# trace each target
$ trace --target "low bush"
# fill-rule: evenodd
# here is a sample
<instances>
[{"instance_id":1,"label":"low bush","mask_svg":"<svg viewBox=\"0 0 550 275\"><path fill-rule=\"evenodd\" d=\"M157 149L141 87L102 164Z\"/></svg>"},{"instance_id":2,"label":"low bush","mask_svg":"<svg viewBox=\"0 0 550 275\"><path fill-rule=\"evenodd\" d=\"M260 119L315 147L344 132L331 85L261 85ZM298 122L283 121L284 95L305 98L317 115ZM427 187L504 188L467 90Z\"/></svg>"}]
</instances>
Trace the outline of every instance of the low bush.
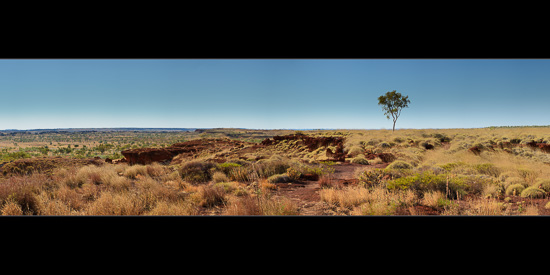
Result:
<instances>
[{"instance_id":1,"label":"low bush","mask_svg":"<svg viewBox=\"0 0 550 275\"><path fill-rule=\"evenodd\" d=\"M241 167L242 165L238 163L230 162L226 162L217 165L217 168L227 175L231 170L237 167Z\"/></svg>"},{"instance_id":2,"label":"low bush","mask_svg":"<svg viewBox=\"0 0 550 275\"><path fill-rule=\"evenodd\" d=\"M523 184L510 184L506 189L505 194L509 196L510 195L515 195L517 196L521 194L521 193L525 188Z\"/></svg>"},{"instance_id":3,"label":"low bush","mask_svg":"<svg viewBox=\"0 0 550 275\"><path fill-rule=\"evenodd\" d=\"M192 161L184 164L180 169L180 174L183 180L193 183L207 182L207 181L211 180L210 169L215 167L216 164L209 162L196 161Z\"/></svg>"},{"instance_id":4,"label":"low bush","mask_svg":"<svg viewBox=\"0 0 550 275\"><path fill-rule=\"evenodd\" d=\"M362 157L356 157L350 160L352 161L349 162L356 164L369 165L369 161L366 159Z\"/></svg>"},{"instance_id":5,"label":"low bush","mask_svg":"<svg viewBox=\"0 0 550 275\"><path fill-rule=\"evenodd\" d=\"M393 169L411 169L412 167L412 165L404 161L402 161L398 160L393 162L385 168L388 170Z\"/></svg>"},{"instance_id":6,"label":"low bush","mask_svg":"<svg viewBox=\"0 0 550 275\"><path fill-rule=\"evenodd\" d=\"M288 175L284 174L279 174L271 176L267 179L269 183L286 183L291 181L290 177Z\"/></svg>"},{"instance_id":7,"label":"low bush","mask_svg":"<svg viewBox=\"0 0 550 275\"><path fill-rule=\"evenodd\" d=\"M351 157L355 157L360 154L364 153L364 149L358 146L353 146L349 149L348 153Z\"/></svg>"},{"instance_id":8,"label":"low bush","mask_svg":"<svg viewBox=\"0 0 550 275\"><path fill-rule=\"evenodd\" d=\"M445 194L439 191L429 191L425 193L421 201L422 204L425 205L430 206L435 208L444 206L445 204Z\"/></svg>"},{"instance_id":9,"label":"low bush","mask_svg":"<svg viewBox=\"0 0 550 275\"><path fill-rule=\"evenodd\" d=\"M434 192L437 191L447 194L447 190L450 198L455 199L459 196L465 195L467 192L477 193L481 192L481 185L480 181L466 176L452 176L448 174L441 174L437 175L430 171L419 174L415 174L410 176L407 176L392 180L387 183L387 188L391 190L394 189L398 189L405 190L410 189L420 194L430 191Z\"/></svg>"},{"instance_id":10,"label":"low bush","mask_svg":"<svg viewBox=\"0 0 550 275\"><path fill-rule=\"evenodd\" d=\"M289 167L287 170L286 174L293 180L297 180L301 177L302 173L294 168L293 167Z\"/></svg>"},{"instance_id":11,"label":"low bush","mask_svg":"<svg viewBox=\"0 0 550 275\"><path fill-rule=\"evenodd\" d=\"M383 179L386 175L388 175L384 169L375 169L366 171L360 173L358 179L360 184L365 186L367 187L371 187L376 186L381 184Z\"/></svg>"},{"instance_id":12,"label":"low bush","mask_svg":"<svg viewBox=\"0 0 550 275\"><path fill-rule=\"evenodd\" d=\"M544 198L545 194L545 191L536 187L532 186L534 187L529 187L524 189L521 193L520 196L526 198Z\"/></svg>"},{"instance_id":13,"label":"low bush","mask_svg":"<svg viewBox=\"0 0 550 275\"><path fill-rule=\"evenodd\" d=\"M205 186L200 186L199 193L198 191L199 202L198 204L205 207L212 207L220 205L226 202L225 190L223 186L217 185L207 185Z\"/></svg>"},{"instance_id":14,"label":"low bush","mask_svg":"<svg viewBox=\"0 0 550 275\"><path fill-rule=\"evenodd\" d=\"M545 180L540 180L536 182L535 186L539 188L544 190L546 192L550 192L550 179L543 179Z\"/></svg>"}]
</instances>

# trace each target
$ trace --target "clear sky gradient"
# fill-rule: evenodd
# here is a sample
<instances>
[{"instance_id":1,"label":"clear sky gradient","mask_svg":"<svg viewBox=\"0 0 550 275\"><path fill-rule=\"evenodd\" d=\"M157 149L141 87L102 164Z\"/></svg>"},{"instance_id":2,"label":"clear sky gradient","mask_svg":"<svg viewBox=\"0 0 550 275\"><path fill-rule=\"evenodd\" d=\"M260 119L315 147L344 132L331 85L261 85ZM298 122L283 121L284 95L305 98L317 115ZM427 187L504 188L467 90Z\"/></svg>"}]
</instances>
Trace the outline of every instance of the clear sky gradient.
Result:
<instances>
[{"instance_id":1,"label":"clear sky gradient","mask_svg":"<svg viewBox=\"0 0 550 275\"><path fill-rule=\"evenodd\" d=\"M390 129L393 123L385 117L377 99L383 93L394 90L410 97L410 107L403 110L395 128L467 128L515 125L550 125L550 59L157 59L0 59L0 65L0 129L88 128L113 127L192 128L209 128L224 127L262 129Z\"/></svg>"}]
</instances>

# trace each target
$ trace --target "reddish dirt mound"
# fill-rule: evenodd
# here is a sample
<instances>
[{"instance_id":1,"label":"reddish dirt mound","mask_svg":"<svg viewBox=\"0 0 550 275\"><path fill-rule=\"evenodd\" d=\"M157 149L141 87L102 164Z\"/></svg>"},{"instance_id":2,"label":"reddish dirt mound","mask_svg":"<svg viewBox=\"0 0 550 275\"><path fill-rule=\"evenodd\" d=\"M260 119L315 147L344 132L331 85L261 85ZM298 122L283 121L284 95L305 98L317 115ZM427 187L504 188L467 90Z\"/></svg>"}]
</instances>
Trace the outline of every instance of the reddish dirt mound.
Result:
<instances>
[{"instance_id":1,"label":"reddish dirt mound","mask_svg":"<svg viewBox=\"0 0 550 275\"><path fill-rule=\"evenodd\" d=\"M165 148L143 148L126 150L121 152L129 164L148 164L154 162L170 162L175 156L179 156L180 159L193 159L202 153L206 153L210 154L233 148L238 149L243 148L247 145L251 145L254 143L250 143L236 140L224 139L200 139L179 143L177 143Z\"/></svg>"},{"instance_id":2,"label":"reddish dirt mound","mask_svg":"<svg viewBox=\"0 0 550 275\"><path fill-rule=\"evenodd\" d=\"M469 151L475 154L475 155L479 155L481 152L482 150L483 149L477 146L473 146L475 147L469 148Z\"/></svg>"},{"instance_id":3,"label":"reddish dirt mound","mask_svg":"<svg viewBox=\"0 0 550 275\"><path fill-rule=\"evenodd\" d=\"M544 152L549 153L550 153L550 144L543 143L532 141L528 143L527 142L527 146L532 147L530 148L535 148L539 149Z\"/></svg>"},{"instance_id":4,"label":"reddish dirt mound","mask_svg":"<svg viewBox=\"0 0 550 275\"><path fill-rule=\"evenodd\" d=\"M274 136L272 139L268 138L262 141L260 145L268 146L275 145L282 141L291 140L295 140L299 141L299 145L306 146L310 152L312 152L321 147L335 146L337 148L333 151L329 148L326 152L328 159L334 161L345 161L345 154L343 150L344 137L336 137L332 136L326 137L314 137L301 134L294 134L292 135L278 136Z\"/></svg>"},{"instance_id":5,"label":"reddish dirt mound","mask_svg":"<svg viewBox=\"0 0 550 275\"><path fill-rule=\"evenodd\" d=\"M8 176L11 175L22 175L31 174L35 172L50 174L56 167L71 166L98 165L103 165L105 162L101 159L99 157L86 159L77 159L57 157L43 157L39 158L31 158L15 160L4 164L0 164L0 175Z\"/></svg>"}]
</instances>

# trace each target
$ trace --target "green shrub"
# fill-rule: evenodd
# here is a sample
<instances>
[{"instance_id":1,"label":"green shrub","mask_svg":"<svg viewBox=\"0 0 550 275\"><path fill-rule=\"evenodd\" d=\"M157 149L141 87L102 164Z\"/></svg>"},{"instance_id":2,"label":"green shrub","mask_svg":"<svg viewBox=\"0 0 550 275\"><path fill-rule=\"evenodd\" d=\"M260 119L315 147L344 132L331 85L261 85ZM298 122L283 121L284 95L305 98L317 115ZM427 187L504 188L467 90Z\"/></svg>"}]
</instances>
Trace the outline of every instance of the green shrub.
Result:
<instances>
[{"instance_id":1,"label":"green shrub","mask_svg":"<svg viewBox=\"0 0 550 275\"><path fill-rule=\"evenodd\" d=\"M242 166L241 164L230 162L227 162L223 163L217 165L222 168L238 167Z\"/></svg>"},{"instance_id":2,"label":"green shrub","mask_svg":"<svg viewBox=\"0 0 550 275\"><path fill-rule=\"evenodd\" d=\"M521 193L525 188L523 184L510 184L506 189L505 194L508 195L513 195L515 194L516 196L521 194Z\"/></svg>"},{"instance_id":3,"label":"green shrub","mask_svg":"<svg viewBox=\"0 0 550 275\"><path fill-rule=\"evenodd\" d=\"M29 158L32 156L28 154L28 153L20 151L18 152L9 153L2 155L0 153L0 160L7 161L12 161L18 159L25 158Z\"/></svg>"},{"instance_id":4,"label":"green shrub","mask_svg":"<svg viewBox=\"0 0 550 275\"><path fill-rule=\"evenodd\" d=\"M395 161L386 167L386 169L390 170L391 169L411 169L412 167L412 165L404 161L396 160L398 161Z\"/></svg>"},{"instance_id":5,"label":"green shrub","mask_svg":"<svg viewBox=\"0 0 550 275\"><path fill-rule=\"evenodd\" d=\"M526 198L543 198L545 195L545 191L536 187L532 186L534 187L529 187L525 189L521 192L520 196Z\"/></svg>"},{"instance_id":6,"label":"green shrub","mask_svg":"<svg viewBox=\"0 0 550 275\"><path fill-rule=\"evenodd\" d=\"M436 190L446 194L448 188L450 198L457 198L457 195L464 195L472 188L468 184L467 178L463 176L458 176L452 177L447 174L443 174L435 175L431 170L420 174L416 174L392 180L387 183L387 188L391 190L394 189L399 189L403 190L410 189L418 193L422 194L429 191L435 192ZM478 192L478 188L470 191Z\"/></svg>"}]
</instances>

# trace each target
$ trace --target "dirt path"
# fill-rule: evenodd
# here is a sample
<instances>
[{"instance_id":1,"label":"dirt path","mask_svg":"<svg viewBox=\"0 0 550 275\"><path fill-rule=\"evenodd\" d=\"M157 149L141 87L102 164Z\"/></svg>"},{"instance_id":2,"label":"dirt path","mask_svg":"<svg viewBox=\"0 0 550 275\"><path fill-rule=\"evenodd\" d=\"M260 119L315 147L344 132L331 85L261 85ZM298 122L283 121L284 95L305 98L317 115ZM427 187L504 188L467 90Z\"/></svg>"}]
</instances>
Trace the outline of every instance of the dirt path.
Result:
<instances>
[{"instance_id":1,"label":"dirt path","mask_svg":"<svg viewBox=\"0 0 550 275\"><path fill-rule=\"evenodd\" d=\"M326 202L321 201L320 195L319 193L321 189L318 181L301 181L303 182L285 185L281 185L279 189L275 192L274 197L285 197L293 201L298 205L299 215L313 216L326 215L332 215L336 214ZM355 171L358 169L363 169L367 170L377 168L384 168L388 164L368 165L363 165L357 164L346 163L332 166L335 170L331 177L331 182L335 184L340 184L344 185L355 184L359 181L355 177Z\"/></svg>"}]
</instances>

